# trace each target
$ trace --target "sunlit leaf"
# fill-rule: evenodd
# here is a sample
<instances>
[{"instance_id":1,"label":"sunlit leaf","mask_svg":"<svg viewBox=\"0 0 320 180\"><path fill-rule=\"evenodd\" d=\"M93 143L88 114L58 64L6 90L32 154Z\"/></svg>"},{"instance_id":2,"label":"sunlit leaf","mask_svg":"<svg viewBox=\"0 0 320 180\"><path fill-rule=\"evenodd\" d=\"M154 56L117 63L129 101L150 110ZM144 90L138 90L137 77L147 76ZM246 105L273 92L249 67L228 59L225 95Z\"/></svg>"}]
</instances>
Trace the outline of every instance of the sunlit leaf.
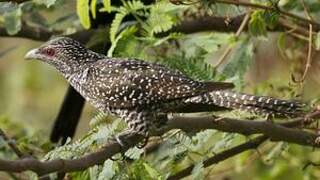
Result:
<instances>
[{"instance_id":1,"label":"sunlit leaf","mask_svg":"<svg viewBox=\"0 0 320 180\"><path fill-rule=\"evenodd\" d=\"M314 40L315 44L316 50L320 50L320 32L318 32L315 37L315 42Z\"/></svg>"},{"instance_id":2,"label":"sunlit leaf","mask_svg":"<svg viewBox=\"0 0 320 180\"><path fill-rule=\"evenodd\" d=\"M111 0L102 0L104 8L104 10L108 11L106 12L111 12Z\"/></svg>"},{"instance_id":3,"label":"sunlit leaf","mask_svg":"<svg viewBox=\"0 0 320 180\"><path fill-rule=\"evenodd\" d=\"M117 167L117 163L109 159L107 160L106 160L103 166L103 168L101 172L99 173L98 180L112 179L115 176Z\"/></svg>"},{"instance_id":4,"label":"sunlit leaf","mask_svg":"<svg viewBox=\"0 0 320 180\"><path fill-rule=\"evenodd\" d=\"M199 180L204 179L204 173L203 175L204 171L203 162L201 161L197 163L196 164L193 169L191 175L192 173L192 178L195 179Z\"/></svg>"},{"instance_id":5,"label":"sunlit leaf","mask_svg":"<svg viewBox=\"0 0 320 180\"><path fill-rule=\"evenodd\" d=\"M122 10L116 14L111 24L110 31L110 41L113 43L114 42L119 29L120 25L122 22L123 18L127 15L127 11L125 9L121 8L120 10Z\"/></svg>"},{"instance_id":6,"label":"sunlit leaf","mask_svg":"<svg viewBox=\"0 0 320 180\"><path fill-rule=\"evenodd\" d=\"M152 179L162 180L161 179L161 177L159 173L153 168L146 163L143 164L146 170L149 174Z\"/></svg>"},{"instance_id":7,"label":"sunlit leaf","mask_svg":"<svg viewBox=\"0 0 320 180\"><path fill-rule=\"evenodd\" d=\"M34 0L32 1L38 4L42 4L46 6L48 8L55 4L55 2L58 0Z\"/></svg>"},{"instance_id":8,"label":"sunlit leaf","mask_svg":"<svg viewBox=\"0 0 320 180\"><path fill-rule=\"evenodd\" d=\"M280 156L282 152L288 149L288 144L284 142L280 142L278 143L277 143L267 155L265 159L266 162L271 163Z\"/></svg>"},{"instance_id":9,"label":"sunlit leaf","mask_svg":"<svg viewBox=\"0 0 320 180\"><path fill-rule=\"evenodd\" d=\"M274 11L266 11L263 13L263 17L266 23L269 28L273 28L277 25L280 15L278 12Z\"/></svg>"},{"instance_id":10,"label":"sunlit leaf","mask_svg":"<svg viewBox=\"0 0 320 180\"><path fill-rule=\"evenodd\" d=\"M263 11L254 11L251 15L251 16L248 27L251 34L255 36L266 36L267 30L267 26L265 21L263 17Z\"/></svg>"},{"instance_id":11,"label":"sunlit leaf","mask_svg":"<svg viewBox=\"0 0 320 180\"><path fill-rule=\"evenodd\" d=\"M95 20L96 17L96 12L97 0L91 0L90 6L91 10L92 16Z\"/></svg>"},{"instance_id":12,"label":"sunlit leaf","mask_svg":"<svg viewBox=\"0 0 320 180\"><path fill-rule=\"evenodd\" d=\"M91 27L89 11L89 0L78 0L77 3L77 13L80 21L82 25L85 29L89 29Z\"/></svg>"},{"instance_id":13,"label":"sunlit leaf","mask_svg":"<svg viewBox=\"0 0 320 180\"><path fill-rule=\"evenodd\" d=\"M130 27L126 28L116 37L116 38L112 43L112 44L108 51L107 56L112 57L113 53L113 52L115 49L117 45L117 43L122 37L127 36L134 34L137 30L137 28L133 26Z\"/></svg>"},{"instance_id":14,"label":"sunlit leaf","mask_svg":"<svg viewBox=\"0 0 320 180\"><path fill-rule=\"evenodd\" d=\"M139 159L141 155L144 151L143 149L135 147L128 149L125 154L125 156L126 156L132 159Z\"/></svg>"},{"instance_id":15,"label":"sunlit leaf","mask_svg":"<svg viewBox=\"0 0 320 180\"><path fill-rule=\"evenodd\" d=\"M4 14L4 25L8 33L8 34L13 35L19 32L21 28L21 18L22 12L20 7L18 6L14 6L10 11L6 11Z\"/></svg>"}]
</instances>

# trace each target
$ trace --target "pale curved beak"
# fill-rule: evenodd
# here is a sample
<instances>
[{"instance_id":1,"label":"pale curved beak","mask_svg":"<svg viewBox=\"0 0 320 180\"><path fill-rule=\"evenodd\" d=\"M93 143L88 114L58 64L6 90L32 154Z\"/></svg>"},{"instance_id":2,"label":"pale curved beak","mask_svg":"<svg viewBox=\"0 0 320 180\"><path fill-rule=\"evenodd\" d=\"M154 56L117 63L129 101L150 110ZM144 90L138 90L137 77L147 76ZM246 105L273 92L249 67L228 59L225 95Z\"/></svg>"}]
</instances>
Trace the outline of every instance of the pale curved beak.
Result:
<instances>
[{"instance_id":1,"label":"pale curved beak","mask_svg":"<svg viewBox=\"0 0 320 180\"><path fill-rule=\"evenodd\" d=\"M33 49L29 51L28 51L25 56L24 58L27 60L36 59L38 58L38 49Z\"/></svg>"}]
</instances>

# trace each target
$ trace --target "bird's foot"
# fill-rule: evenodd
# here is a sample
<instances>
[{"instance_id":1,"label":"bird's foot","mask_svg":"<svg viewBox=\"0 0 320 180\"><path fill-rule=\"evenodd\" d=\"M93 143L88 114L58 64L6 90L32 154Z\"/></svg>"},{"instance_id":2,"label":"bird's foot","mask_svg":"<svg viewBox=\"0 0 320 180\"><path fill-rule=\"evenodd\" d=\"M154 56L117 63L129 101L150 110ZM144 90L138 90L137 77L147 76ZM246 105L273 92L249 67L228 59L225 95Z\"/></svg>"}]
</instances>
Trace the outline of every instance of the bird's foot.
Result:
<instances>
[{"instance_id":1,"label":"bird's foot","mask_svg":"<svg viewBox=\"0 0 320 180\"><path fill-rule=\"evenodd\" d=\"M110 160L115 161L123 161L125 159L125 155L121 150L120 155L120 157L118 158L110 157Z\"/></svg>"},{"instance_id":2,"label":"bird's foot","mask_svg":"<svg viewBox=\"0 0 320 180\"><path fill-rule=\"evenodd\" d=\"M138 144L137 147L137 148L141 149L145 147L147 145L149 138L148 136L145 136L143 142Z\"/></svg>"},{"instance_id":3,"label":"bird's foot","mask_svg":"<svg viewBox=\"0 0 320 180\"><path fill-rule=\"evenodd\" d=\"M128 146L128 144L123 137L125 136L121 135L117 135L115 138L116 142L122 147L124 147Z\"/></svg>"},{"instance_id":4,"label":"bird's foot","mask_svg":"<svg viewBox=\"0 0 320 180\"><path fill-rule=\"evenodd\" d=\"M273 123L274 123L273 119L273 115L271 114L267 114L265 118L266 122Z\"/></svg>"}]
</instances>

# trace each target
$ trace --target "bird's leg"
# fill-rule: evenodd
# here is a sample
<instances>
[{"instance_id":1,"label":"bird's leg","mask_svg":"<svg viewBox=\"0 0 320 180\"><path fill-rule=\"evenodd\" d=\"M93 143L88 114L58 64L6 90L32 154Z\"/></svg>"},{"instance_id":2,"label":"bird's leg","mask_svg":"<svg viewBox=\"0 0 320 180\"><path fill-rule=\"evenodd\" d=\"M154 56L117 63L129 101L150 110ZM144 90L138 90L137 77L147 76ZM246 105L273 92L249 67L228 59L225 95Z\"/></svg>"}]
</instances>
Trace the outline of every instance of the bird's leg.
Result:
<instances>
[{"instance_id":1,"label":"bird's leg","mask_svg":"<svg viewBox=\"0 0 320 180\"><path fill-rule=\"evenodd\" d=\"M274 123L273 120L273 115L269 113L265 115L265 117L266 121L270 123Z\"/></svg>"},{"instance_id":2,"label":"bird's leg","mask_svg":"<svg viewBox=\"0 0 320 180\"><path fill-rule=\"evenodd\" d=\"M146 145L148 141L149 133L148 128L149 130L149 124L150 114L146 112L132 111L123 111L120 117L123 118L128 125L128 129L115 138L119 145L123 147L124 147L128 146L128 142L126 142L126 134L132 134L132 133L141 135L145 138L144 139L143 143L138 145L137 147L142 148Z\"/></svg>"},{"instance_id":3,"label":"bird's leg","mask_svg":"<svg viewBox=\"0 0 320 180\"><path fill-rule=\"evenodd\" d=\"M144 138L143 143L137 145L138 148L143 148L148 143L148 139L149 139L148 133L143 133L143 134L139 131L134 130L136 129L130 129L132 128L125 130L125 132L124 132L119 135L115 137L115 139L117 142L121 147L125 147L128 146L128 142L126 142L126 138L125 138L124 134L128 134L137 133L143 136Z\"/></svg>"},{"instance_id":4,"label":"bird's leg","mask_svg":"<svg viewBox=\"0 0 320 180\"><path fill-rule=\"evenodd\" d=\"M144 137L143 142L138 144L137 147L140 149L144 148L147 144L149 139L149 131L148 120L147 122L146 118L142 118L141 121L137 121L137 123L135 127L133 127L132 131L136 131Z\"/></svg>"},{"instance_id":5,"label":"bird's leg","mask_svg":"<svg viewBox=\"0 0 320 180\"><path fill-rule=\"evenodd\" d=\"M125 154L124 147L127 147L128 146L128 142L125 140L127 140L126 136L131 134L133 132L129 130L128 130L124 131L124 132L120 134L115 136L115 138L114 138L119 145L120 145L121 151L120 150L121 157L117 159L111 157L110 159L113 161L124 160L125 158Z\"/></svg>"},{"instance_id":6,"label":"bird's leg","mask_svg":"<svg viewBox=\"0 0 320 180\"><path fill-rule=\"evenodd\" d=\"M145 137L142 143L139 143L137 146L137 148L142 149L143 148L147 145L149 138L150 137Z\"/></svg>"}]
</instances>

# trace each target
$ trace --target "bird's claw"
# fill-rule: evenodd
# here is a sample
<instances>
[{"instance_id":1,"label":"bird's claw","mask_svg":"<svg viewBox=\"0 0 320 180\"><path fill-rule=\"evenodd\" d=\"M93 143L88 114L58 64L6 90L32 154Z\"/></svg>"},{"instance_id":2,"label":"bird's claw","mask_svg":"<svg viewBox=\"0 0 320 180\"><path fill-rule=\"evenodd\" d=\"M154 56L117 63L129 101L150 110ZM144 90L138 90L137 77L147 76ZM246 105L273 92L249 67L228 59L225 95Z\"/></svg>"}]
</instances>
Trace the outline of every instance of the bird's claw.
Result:
<instances>
[{"instance_id":1,"label":"bird's claw","mask_svg":"<svg viewBox=\"0 0 320 180\"><path fill-rule=\"evenodd\" d=\"M125 158L125 156L123 152L121 151L120 155L121 153L121 157L120 158L116 158L110 157L110 160L115 161L123 161Z\"/></svg>"},{"instance_id":2,"label":"bird's claw","mask_svg":"<svg viewBox=\"0 0 320 180\"><path fill-rule=\"evenodd\" d=\"M121 147L125 147L126 145L126 143L122 140L121 140L119 136L116 136L115 139L117 142Z\"/></svg>"},{"instance_id":3,"label":"bird's claw","mask_svg":"<svg viewBox=\"0 0 320 180\"><path fill-rule=\"evenodd\" d=\"M142 143L139 143L137 146L137 148L142 149L143 148L147 145L149 138L150 137L145 137Z\"/></svg>"}]
</instances>

